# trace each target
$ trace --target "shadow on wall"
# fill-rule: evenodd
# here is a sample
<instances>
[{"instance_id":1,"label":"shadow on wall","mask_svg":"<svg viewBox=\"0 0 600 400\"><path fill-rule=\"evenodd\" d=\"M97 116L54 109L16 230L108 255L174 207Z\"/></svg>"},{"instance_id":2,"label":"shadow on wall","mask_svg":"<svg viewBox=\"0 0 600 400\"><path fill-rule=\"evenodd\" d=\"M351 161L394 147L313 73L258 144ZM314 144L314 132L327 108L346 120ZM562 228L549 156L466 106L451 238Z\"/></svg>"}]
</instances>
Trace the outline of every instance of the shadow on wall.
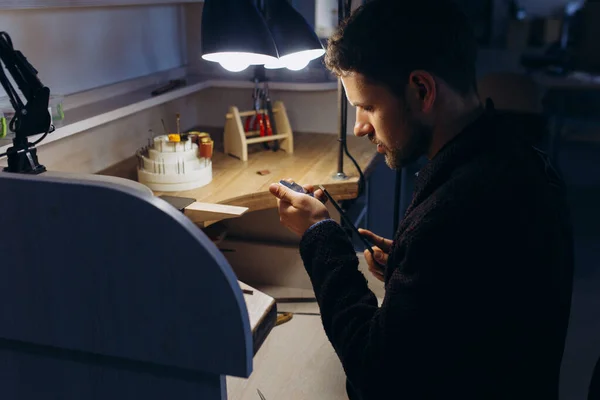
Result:
<instances>
[{"instance_id":1,"label":"shadow on wall","mask_svg":"<svg viewBox=\"0 0 600 400\"><path fill-rule=\"evenodd\" d=\"M181 66L184 59L183 43L180 39L179 5L158 6L41 9L8 11L0 12L0 26L11 35L15 48L22 51L39 72L40 80L56 94L70 94Z\"/></svg>"}]
</instances>

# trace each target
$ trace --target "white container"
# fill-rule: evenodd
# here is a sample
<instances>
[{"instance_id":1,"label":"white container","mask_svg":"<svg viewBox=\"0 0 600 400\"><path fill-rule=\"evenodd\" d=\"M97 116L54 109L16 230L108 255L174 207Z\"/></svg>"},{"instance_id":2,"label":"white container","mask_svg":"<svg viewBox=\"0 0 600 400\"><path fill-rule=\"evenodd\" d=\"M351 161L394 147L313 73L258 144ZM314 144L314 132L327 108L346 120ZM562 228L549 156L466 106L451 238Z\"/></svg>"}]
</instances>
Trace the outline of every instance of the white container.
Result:
<instances>
[{"instance_id":1,"label":"white container","mask_svg":"<svg viewBox=\"0 0 600 400\"><path fill-rule=\"evenodd\" d=\"M170 142L167 135L162 135L153 139L151 144L139 150L137 154L138 160L138 181L153 190L165 192L190 190L207 185L212 181L212 159L198 157L198 146L190 140L179 142Z\"/></svg>"}]
</instances>

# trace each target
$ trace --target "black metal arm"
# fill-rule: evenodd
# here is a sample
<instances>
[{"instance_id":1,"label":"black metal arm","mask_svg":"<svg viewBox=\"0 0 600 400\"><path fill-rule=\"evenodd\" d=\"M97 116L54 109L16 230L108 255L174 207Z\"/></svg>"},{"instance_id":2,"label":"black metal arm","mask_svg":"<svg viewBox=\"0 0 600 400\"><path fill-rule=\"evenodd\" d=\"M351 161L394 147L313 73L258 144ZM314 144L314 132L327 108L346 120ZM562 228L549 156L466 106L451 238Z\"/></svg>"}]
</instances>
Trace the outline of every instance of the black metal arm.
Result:
<instances>
[{"instance_id":1,"label":"black metal arm","mask_svg":"<svg viewBox=\"0 0 600 400\"><path fill-rule=\"evenodd\" d=\"M11 83L0 64L0 82L6 92L15 111L14 117L10 121L10 130L14 132L13 147L9 148L6 154L8 158L8 166L4 171L11 172L37 174L46 171L45 167L38 163L35 146L49 133L53 131L49 109L50 90L41 83L37 76L38 71L31 65L20 51L14 49L10 36L5 32L0 32L0 61L8 71L27 102L25 104ZM33 144L28 142L28 137L37 134L45 134L42 138Z\"/></svg>"}]
</instances>

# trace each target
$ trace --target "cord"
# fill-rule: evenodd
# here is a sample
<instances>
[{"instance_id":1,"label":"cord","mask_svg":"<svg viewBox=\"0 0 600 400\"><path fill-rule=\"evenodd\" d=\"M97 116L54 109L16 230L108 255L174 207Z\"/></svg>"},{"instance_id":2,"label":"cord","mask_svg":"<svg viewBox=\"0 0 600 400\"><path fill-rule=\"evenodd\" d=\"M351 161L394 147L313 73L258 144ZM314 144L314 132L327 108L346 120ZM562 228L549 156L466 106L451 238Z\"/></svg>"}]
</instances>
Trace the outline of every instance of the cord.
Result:
<instances>
[{"instance_id":1,"label":"cord","mask_svg":"<svg viewBox=\"0 0 600 400\"><path fill-rule=\"evenodd\" d=\"M348 109L344 90L342 86L341 91L342 95L339 100L341 103L340 115L341 113L340 129L342 133L339 139L342 145L343 150L346 155L352 162L356 168L359 174L358 191L358 197L363 193L365 186L365 179L364 174L359 165L352 155L350 153L348 149L346 137L347 133L347 125ZM339 15L339 24L350 15L352 7L352 0L338 0L338 6L340 10Z\"/></svg>"},{"instance_id":2,"label":"cord","mask_svg":"<svg viewBox=\"0 0 600 400\"><path fill-rule=\"evenodd\" d=\"M39 139L32 143L33 146L35 146L45 139L46 137L49 133L54 131L54 127L55 126L51 125L50 126L48 129Z\"/></svg>"},{"instance_id":3,"label":"cord","mask_svg":"<svg viewBox=\"0 0 600 400\"><path fill-rule=\"evenodd\" d=\"M45 139L48 134L54 131L54 126L52 125L50 125L49 129L37 140L30 145L35 146ZM7 152L0 154L0 158L7 156Z\"/></svg>"}]
</instances>

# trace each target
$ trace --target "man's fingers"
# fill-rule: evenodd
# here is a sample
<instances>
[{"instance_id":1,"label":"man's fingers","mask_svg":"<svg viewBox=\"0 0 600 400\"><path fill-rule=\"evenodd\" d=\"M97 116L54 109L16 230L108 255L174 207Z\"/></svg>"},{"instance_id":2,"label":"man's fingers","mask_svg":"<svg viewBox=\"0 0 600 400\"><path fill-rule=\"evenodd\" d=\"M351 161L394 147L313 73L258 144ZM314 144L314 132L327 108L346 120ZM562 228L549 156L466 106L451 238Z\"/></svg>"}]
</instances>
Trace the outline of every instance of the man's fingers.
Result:
<instances>
[{"instance_id":1,"label":"man's fingers","mask_svg":"<svg viewBox=\"0 0 600 400\"><path fill-rule=\"evenodd\" d=\"M377 247L373 247L374 254L375 258L375 261L381 266L386 266L387 264L389 255L388 254Z\"/></svg>"},{"instance_id":2,"label":"man's fingers","mask_svg":"<svg viewBox=\"0 0 600 400\"><path fill-rule=\"evenodd\" d=\"M384 268L379 262L374 260L372 256L368 250L365 250L364 253L365 258L367 262L369 272L377 279L383 282L384 280ZM377 254L377 252L374 253ZM378 250L381 252L379 249Z\"/></svg>"},{"instance_id":3,"label":"man's fingers","mask_svg":"<svg viewBox=\"0 0 600 400\"><path fill-rule=\"evenodd\" d=\"M314 193L314 197L316 198L324 204L328 201L328 199L327 197L321 189L317 189Z\"/></svg>"},{"instance_id":4,"label":"man's fingers","mask_svg":"<svg viewBox=\"0 0 600 400\"><path fill-rule=\"evenodd\" d=\"M364 250L364 255L366 260L369 267L375 267L383 269L387 264L389 255L376 246L372 247L374 254L373 256L368 249Z\"/></svg>"},{"instance_id":5,"label":"man's fingers","mask_svg":"<svg viewBox=\"0 0 600 400\"><path fill-rule=\"evenodd\" d=\"M307 192L308 193L313 193L314 191L314 186L309 184L305 185L302 185L302 186Z\"/></svg>"},{"instance_id":6,"label":"man's fingers","mask_svg":"<svg viewBox=\"0 0 600 400\"><path fill-rule=\"evenodd\" d=\"M359 228L359 233L368 239L374 244L378 246L385 252L390 252L392 244L392 240L387 239L377 235L370 231L365 229Z\"/></svg>"},{"instance_id":7,"label":"man's fingers","mask_svg":"<svg viewBox=\"0 0 600 400\"><path fill-rule=\"evenodd\" d=\"M374 277L378 280L382 282L385 282L385 279L383 273L379 271L375 271L370 269L369 270Z\"/></svg>"}]
</instances>

